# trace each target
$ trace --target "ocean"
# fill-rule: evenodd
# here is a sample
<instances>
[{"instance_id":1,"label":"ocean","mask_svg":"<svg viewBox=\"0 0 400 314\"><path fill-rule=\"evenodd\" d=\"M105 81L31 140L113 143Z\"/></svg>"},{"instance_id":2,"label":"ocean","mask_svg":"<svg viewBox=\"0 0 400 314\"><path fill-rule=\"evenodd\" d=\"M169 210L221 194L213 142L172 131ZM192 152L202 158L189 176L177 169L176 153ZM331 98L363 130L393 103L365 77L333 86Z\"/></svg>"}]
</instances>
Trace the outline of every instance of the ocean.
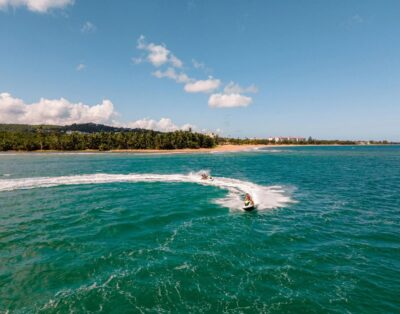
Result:
<instances>
[{"instance_id":1,"label":"ocean","mask_svg":"<svg viewBox=\"0 0 400 314\"><path fill-rule=\"evenodd\" d=\"M116 153L63 153L33 154L0 153L0 312L19 313L300 313L400 313L400 146L338 146L334 147L277 147L234 153L174 154L168 155ZM251 193L257 206L254 212L242 211L244 193ZM208 172L214 180L200 180L200 172Z\"/></svg>"}]
</instances>

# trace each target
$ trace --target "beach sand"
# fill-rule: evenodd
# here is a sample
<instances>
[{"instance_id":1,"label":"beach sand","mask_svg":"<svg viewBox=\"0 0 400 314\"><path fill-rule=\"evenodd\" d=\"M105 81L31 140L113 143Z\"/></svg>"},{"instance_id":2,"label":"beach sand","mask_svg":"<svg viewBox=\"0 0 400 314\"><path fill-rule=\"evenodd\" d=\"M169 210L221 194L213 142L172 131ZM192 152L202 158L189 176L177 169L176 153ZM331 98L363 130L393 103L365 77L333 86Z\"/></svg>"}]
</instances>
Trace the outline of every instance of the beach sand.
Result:
<instances>
[{"instance_id":1,"label":"beach sand","mask_svg":"<svg viewBox=\"0 0 400 314\"><path fill-rule=\"evenodd\" d=\"M109 152L126 153L145 153L168 154L191 153L200 153L223 152L238 152L252 150L270 146L268 145L236 145L228 144L226 145L219 145L213 148L186 149L169 149L165 150L157 149L139 149L117 150L112 150Z\"/></svg>"},{"instance_id":2,"label":"beach sand","mask_svg":"<svg viewBox=\"0 0 400 314\"><path fill-rule=\"evenodd\" d=\"M83 153L132 153L155 154L179 154L202 153L224 153L249 151L264 148L294 147L333 146L345 146L347 145L333 144L318 144L320 145L312 144L277 144L261 145L245 144L241 145L228 144L224 145L219 145L213 148L185 149L119 149L107 151L91 150L69 151L52 150L34 151L14 151L0 152L3 154L16 153L20 154L29 153ZM383 146L376 144L372 146Z\"/></svg>"}]
</instances>

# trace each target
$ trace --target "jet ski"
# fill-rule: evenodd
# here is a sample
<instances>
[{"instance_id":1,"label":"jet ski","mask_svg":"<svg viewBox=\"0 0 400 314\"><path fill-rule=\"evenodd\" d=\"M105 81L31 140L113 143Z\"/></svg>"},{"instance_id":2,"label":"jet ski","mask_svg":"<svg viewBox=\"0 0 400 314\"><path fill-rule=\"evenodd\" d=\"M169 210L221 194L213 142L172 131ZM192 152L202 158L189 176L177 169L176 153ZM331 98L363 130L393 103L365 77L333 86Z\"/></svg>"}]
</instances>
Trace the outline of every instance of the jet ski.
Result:
<instances>
[{"instance_id":1,"label":"jet ski","mask_svg":"<svg viewBox=\"0 0 400 314\"><path fill-rule=\"evenodd\" d=\"M246 206L246 204L243 208L243 210L248 211L253 211L255 209L255 205L252 203L250 203L250 204Z\"/></svg>"},{"instance_id":2,"label":"jet ski","mask_svg":"<svg viewBox=\"0 0 400 314\"><path fill-rule=\"evenodd\" d=\"M255 204L251 196L250 197L250 193L249 195L247 192L245 197L243 210L247 211L251 211L255 209Z\"/></svg>"},{"instance_id":3,"label":"jet ski","mask_svg":"<svg viewBox=\"0 0 400 314\"><path fill-rule=\"evenodd\" d=\"M201 179L207 181L208 180L209 181L213 181L214 180L211 176L206 174L202 174L201 177Z\"/></svg>"}]
</instances>

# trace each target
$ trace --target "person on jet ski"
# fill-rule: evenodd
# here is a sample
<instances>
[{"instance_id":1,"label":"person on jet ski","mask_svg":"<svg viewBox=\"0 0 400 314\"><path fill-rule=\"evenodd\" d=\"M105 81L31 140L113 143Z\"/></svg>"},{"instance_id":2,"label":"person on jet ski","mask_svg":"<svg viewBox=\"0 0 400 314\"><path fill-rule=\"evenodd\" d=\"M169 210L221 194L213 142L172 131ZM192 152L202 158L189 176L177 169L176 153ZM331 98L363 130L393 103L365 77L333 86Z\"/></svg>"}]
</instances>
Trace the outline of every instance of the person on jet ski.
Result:
<instances>
[{"instance_id":1,"label":"person on jet ski","mask_svg":"<svg viewBox=\"0 0 400 314\"><path fill-rule=\"evenodd\" d=\"M209 177L206 173L202 173L201 175L201 179L204 180L210 179L209 178Z\"/></svg>"},{"instance_id":2,"label":"person on jet ski","mask_svg":"<svg viewBox=\"0 0 400 314\"><path fill-rule=\"evenodd\" d=\"M245 201L244 202L246 207L252 205L254 205L254 202L251 197L249 193L246 193L245 197Z\"/></svg>"}]
</instances>

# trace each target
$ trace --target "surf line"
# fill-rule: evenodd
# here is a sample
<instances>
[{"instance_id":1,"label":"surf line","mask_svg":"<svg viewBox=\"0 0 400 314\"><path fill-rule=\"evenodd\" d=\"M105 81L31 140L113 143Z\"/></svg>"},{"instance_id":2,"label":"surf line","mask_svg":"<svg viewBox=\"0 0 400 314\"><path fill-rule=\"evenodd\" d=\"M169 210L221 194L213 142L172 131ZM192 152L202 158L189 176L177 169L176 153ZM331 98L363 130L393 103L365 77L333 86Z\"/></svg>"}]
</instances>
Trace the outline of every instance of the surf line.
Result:
<instances>
[{"instance_id":1,"label":"surf line","mask_svg":"<svg viewBox=\"0 0 400 314\"><path fill-rule=\"evenodd\" d=\"M213 177L213 180L202 180L199 172L186 174L139 174L135 173L127 174L110 174L102 173L52 177L36 177L12 179L0 179L0 192L27 189L55 187L65 185L101 184L112 183L130 183L153 182L192 183L220 188L228 191L227 196L221 199L217 199L216 203L231 209L241 209L243 206L243 196L246 192L251 194L259 210L271 209L281 207L293 202L291 198L282 186L263 186L247 181L243 181L238 179L222 177Z\"/></svg>"}]
</instances>

